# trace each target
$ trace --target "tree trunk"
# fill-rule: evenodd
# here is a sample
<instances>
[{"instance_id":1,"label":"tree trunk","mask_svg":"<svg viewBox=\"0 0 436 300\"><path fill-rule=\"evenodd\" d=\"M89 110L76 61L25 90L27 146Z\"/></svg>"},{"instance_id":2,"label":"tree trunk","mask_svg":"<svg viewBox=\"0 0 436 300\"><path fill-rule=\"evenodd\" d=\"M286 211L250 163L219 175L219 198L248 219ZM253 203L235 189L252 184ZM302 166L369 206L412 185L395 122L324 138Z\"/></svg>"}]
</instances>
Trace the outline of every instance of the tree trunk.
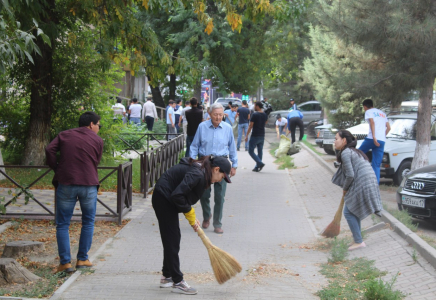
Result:
<instances>
[{"instance_id":1,"label":"tree trunk","mask_svg":"<svg viewBox=\"0 0 436 300\"><path fill-rule=\"evenodd\" d=\"M3 255L2 253L2 258L15 258L24 257L29 255L32 253L39 253L45 250L45 246L44 243L35 241L13 241L7 243L4 248Z\"/></svg>"},{"instance_id":2,"label":"tree trunk","mask_svg":"<svg viewBox=\"0 0 436 300\"><path fill-rule=\"evenodd\" d=\"M52 47L44 43L42 39L38 37L37 44L41 51L41 56L37 54L32 55L35 64L30 64L31 68L31 81L30 112L30 117L26 144L22 160L22 164L27 165L43 165L45 158L45 148L50 141L50 135L51 119L53 107L52 90L52 76L53 64L54 42L52 40Z\"/></svg>"},{"instance_id":3,"label":"tree trunk","mask_svg":"<svg viewBox=\"0 0 436 300\"><path fill-rule=\"evenodd\" d=\"M160 90L159 86L155 86L151 84L151 81L149 76L148 78L149 84L152 94L154 104L157 106L165 108L166 106L161 93Z\"/></svg>"},{"instance_id":4,"label":"tree trunk","mask_svg":"<svg viewBox=\"0 0 436 300\"><path fill-rule=\"evenodd\" d=\"M194 84L193 91L194 89L193 95L196 99L197 97L197 99L200 104L202 100L201 87L201 78ZM209 105L210 107L210 104Z\"/></svg>"},{"instance_id":5,"label":"tree trunk","mask_svg":"<svg viewBox=\"0 0 436 300\"><path fill-rule=\"evenodd\" d=\"M416 129L417 134L416 137L416 146L415 153L411 169L414 170L423 166L427 166L429 162L430 146L431 115L432 111L432 106L433 86L435 78L436 77L432 76L427 79L426 85L420 92L418 108L418 113Z\"/></svg>"},{"instance_id":6,"label":"tree trunk","mask_svg":"<svg viewBox=\"0 0 436 300\"><path fill-rule=\"evenodd\" d=\"M169 99L175 100L176 94L176 89L177 85L176 80L176 74L170 74L169 91ZM175 49L177 50L174 50L172 59L173 63L173 67L178 55L179 49Z\"/></svg>"},{"instance_id":7,"label":"tree trunk","mask_svg":"<svg viewBox=\"0 0 436 300\"><path fill-rule=\"evenodd\" d=\"M15 259L9 258L0 258L0 286L8 284L19 283L25 283L34 282L40 279L40 278L29 271L25 268L20 265Z\"/></svg>"},{"instance_id":8,"label":"tree trunk","mask_svg":"<svg viewBox=\"0 0 436 300\"><path fill-rule=\"evenodd\" d=\"M391 102L391 106L390 107L391 111L390 111L389 115L397 115L401 113L401 105L402 101L397 99L393 99Z\"/></svg>"}]
</instances>

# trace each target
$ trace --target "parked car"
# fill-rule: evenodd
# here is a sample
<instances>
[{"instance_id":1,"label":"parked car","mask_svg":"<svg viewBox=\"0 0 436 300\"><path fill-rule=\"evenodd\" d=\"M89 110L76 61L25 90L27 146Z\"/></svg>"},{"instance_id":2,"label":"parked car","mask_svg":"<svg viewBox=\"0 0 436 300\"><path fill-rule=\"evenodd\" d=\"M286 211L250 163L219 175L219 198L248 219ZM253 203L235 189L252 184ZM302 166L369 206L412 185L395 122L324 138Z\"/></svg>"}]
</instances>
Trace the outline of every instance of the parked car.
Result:
<instances>
[{"instance_id":1,"label":"parked car","mask_svg":"<svg viewBox=\"0 0 436 300\"><path fill-rule=\"evenodd\" d=\"M327 125L322 125L315 127L316 137L315 141L318 146L322 148L323 148L323 143L324 133L331 130L332 126L332 124L325 124Z\"/></svg>"},{"instance_id":2,"label":"parked car","mask_svg":"<svg viewBox=\"0 0 436 300\"><path fill-rule=\"evenodd\" d=\"M298 110L300 110L304 116L303 119L304 126L306 127L308 126L310 122L321 119L321 114L322 112L320 102L316 101L308 101L300 104L297 104ZM289 110L280 110L276 111L272 111L269 115L268 121L266 126L269 127L275 127L276 118L277 114L281 114L281 116L286 118L289 112Z\"/></svg>"},{"instance_id":3,"label":"parked car","mask_svg":"<svg viewBox=\"0 0 436 300\"><path fill-rule=\"evenodd\" d=\"M405 175L401 182L396 194L396 198L399 210L406 210L412 216L420 218L436 218L436 163L422 168L417 169Z\"/></svg>"},{"instance_id":4,"label":"parked car","mask_svg":"<svg viewBox=\"0 0 436 300\"><path fill-rule=\"evenodd\" d=\"M227 107L229 102L232 102L232 104L235 104L239 106L240 108L242 105L242 101L240 99L236 98L217 98L215 102L215 103L219 103L223 105L225 109Z\"/></svg>"},{"instance_id":5,"label":"parked car","mask_svg":"<svg viewBox=\"0 0 436 300\"><path fill-rule=\"evenodd\" d=\"M336 154L334 146L335 137L337 130L338 129L331 129L326 132L325 130L322 134L319 135L322 135L322 140L324 151L328 154L334 155ZM369 124L365 122L364 123L358 124L358 125L347 128L347 130L355 136L357 140L362 140L366 138L368 134L369 128Z\"/></svg>"},{"instance_id":6,"label":"parked car","mask_svg":"<svg viewBox=\"0 0 436 300\"><path fill-rule=\"evenodd\" d=\"M392 178L396 185L400 185L404 177L410 170L416 147L416 131L417 113L415 113L390 116L388 118L391 125L391 130L387 135L384 149L384 153L379 176L387 178ZM435 115L431 115L431 137L429 159L429 164L436 164L436 119ZM361 141L357 145L359 148Z\"/></svg>"}]
</instances>

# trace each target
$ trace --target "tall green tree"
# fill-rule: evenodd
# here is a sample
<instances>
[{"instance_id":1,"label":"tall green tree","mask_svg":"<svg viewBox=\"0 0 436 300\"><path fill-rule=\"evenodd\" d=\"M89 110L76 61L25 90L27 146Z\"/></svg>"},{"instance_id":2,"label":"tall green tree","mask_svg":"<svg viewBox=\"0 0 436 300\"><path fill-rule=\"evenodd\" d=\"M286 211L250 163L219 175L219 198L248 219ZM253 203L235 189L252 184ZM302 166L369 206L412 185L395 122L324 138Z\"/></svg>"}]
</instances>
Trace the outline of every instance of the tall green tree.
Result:
<instances>
[{"instance_id":1,"label":"tall green tree","mask_svg":"<svg viewBox=\"0 0 436 300\"><path fill-rule=\"evenodd\" d=\"M364 0L356 0L333 2L321 0L320 4L321 9L317 18L339 38L345 42L361 46L364 50L377 56L383 64L384 69L388 74L384 79L392 79L397 87L406 87L419 91L419 100L417 130L417 144L412 169L427 165L430 148L431 103L436 72L436 54L434 50L436 43L436 1L430 0L405 1L401 0L386 1ZM380 84L383 80L374 83L374 85Z\"/></svg>"}]
</instances>

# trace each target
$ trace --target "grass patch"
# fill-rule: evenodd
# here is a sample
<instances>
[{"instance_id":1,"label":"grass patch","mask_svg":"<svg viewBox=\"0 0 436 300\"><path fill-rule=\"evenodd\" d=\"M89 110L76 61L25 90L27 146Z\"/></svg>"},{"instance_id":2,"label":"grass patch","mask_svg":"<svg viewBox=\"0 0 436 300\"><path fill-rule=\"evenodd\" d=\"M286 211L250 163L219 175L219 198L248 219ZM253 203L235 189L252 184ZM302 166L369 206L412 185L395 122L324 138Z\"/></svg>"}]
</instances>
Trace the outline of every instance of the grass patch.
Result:
<instances>
[{"instance_id":1,"label":"grass patch","mask_svg":"<svg viewBox=\"0 0 436 300\"><path fill-rule=\"evenodd\" d=\"M328 262L331 263L336 263L344 261L348 255L348 243L349 243L348 239L344 238L345 239L339 239L336 237L330 242L331 244L330 257L328 258Z\"/></svg>"},{"instance_id":2,"label":"grass patch","mask_svg":"<svg viewBox=\"0 0 436 300\"><path fill-rule=\"evenodd\" d=\"M290 169L294 168L293 158L291 156L287 155L276 159L274 162L275 163L279 165L278 169L282 170L286 168ZM275 152L278 148L279 147L279 143L271 143L270 145L271 149L269 151L272 156L275 157Z\"/></svg>"},{"instance_id":3,"label":"grass patch","mask_svg":"<svg viewBox=\"0 0 436 300\"><path fill-rule=\"evenodd\" d=\"M384 203L383 208L391 214L402 223L407 227L414 232L417 232L418 228L418 224L414 224L413 221L412 217L410 216L406 210L402 210L402 211L394 209L392 209L388 208Z\"/></svg>"},{"instance_id":4,"label":"grass patch","mask_svg":"<svg viewBox=\"0 0 436 300\"><path fill-rule=\"evenodd\" d=\"M313 151L320 156L323 156L327 154L323 153L322 153L317 150L320 149L318 145L315 144L315 145L312 144L306 140L302 140L301 142L302 142Z\"/></svg>"},{"instance_id":5,"label":"grass patch","mask_svg":"<svg viewBox=\"0 0 436 300\"><path fill-rule=\"evenodd\" d=\"M386 272L382 272L374 266L374 261L366 258L357 258L339 263L328 263L321 265L321 273L329 279L329 285L316 293L322 299L368 299L372 300L379 299L401 299L406 296L400 292L392 290L392 286L395 281L396 277L389 283L385 283L380 277L386 275Z\"/></svg>"}]
</instances>

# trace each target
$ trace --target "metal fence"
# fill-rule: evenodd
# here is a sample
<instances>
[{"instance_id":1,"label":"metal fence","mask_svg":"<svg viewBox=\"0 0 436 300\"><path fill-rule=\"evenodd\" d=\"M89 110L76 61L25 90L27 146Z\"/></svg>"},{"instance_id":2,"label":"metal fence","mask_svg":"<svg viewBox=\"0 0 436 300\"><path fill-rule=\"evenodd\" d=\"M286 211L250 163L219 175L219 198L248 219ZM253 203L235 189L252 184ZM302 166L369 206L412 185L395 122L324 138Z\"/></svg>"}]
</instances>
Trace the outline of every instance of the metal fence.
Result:
<instances>
[{"instance_id":1,"label":"metal fence","mask_svg":"<svg viewBox=\"0 0 436 300\"><path fill-rule=\"evenodd\" d=\"M141 190L144 194L144 198L146 197L162 174L168 169L178 163L179 157L184 148L184 135L180 135L157 148L146 151L140 155L140 158Z\"/></svg>"},{"instance_id":2,"label":"metal fence","mask_svg":"<svg viewBox=\"0 0 436 300\"><path fill-rule=\"evenodd\" d=\"M29 218L55 218L56 204L55 200L55 209L53 210L35 197L30 188L50 173L51 169L47 166L30 166L8 165L0 165L0 173L4 175L8 181L14 185L17 192L12 194L10 199L5 199L6 203L3 205L6 209L5 213L0 215L0 218L12 218L18 216L25 216ZM100 184L113 174L116 173L117 179L117 201L115 210L98 198L97 197L97 202L101 204L110 213L102 214L96 214L96 219L101 219L117 221L120 225L124 216L127 212L132 210L132 162L128 161L115 167L98 167L99 170L112 170L105 176L99 180ZM23 185L19 183L6 173L6 169L39 169L44 171L40 176L28 185ZM12 213L8 212L8 206L17 201L21 195L24 195L28 200L36 203L47 212L45 213L37 213L33 212L25 213ZM73 217L82 216L79 214L74 214ZM55 197L55 191L53 191L53 200Z\"/></svg>"}]
</instances>

